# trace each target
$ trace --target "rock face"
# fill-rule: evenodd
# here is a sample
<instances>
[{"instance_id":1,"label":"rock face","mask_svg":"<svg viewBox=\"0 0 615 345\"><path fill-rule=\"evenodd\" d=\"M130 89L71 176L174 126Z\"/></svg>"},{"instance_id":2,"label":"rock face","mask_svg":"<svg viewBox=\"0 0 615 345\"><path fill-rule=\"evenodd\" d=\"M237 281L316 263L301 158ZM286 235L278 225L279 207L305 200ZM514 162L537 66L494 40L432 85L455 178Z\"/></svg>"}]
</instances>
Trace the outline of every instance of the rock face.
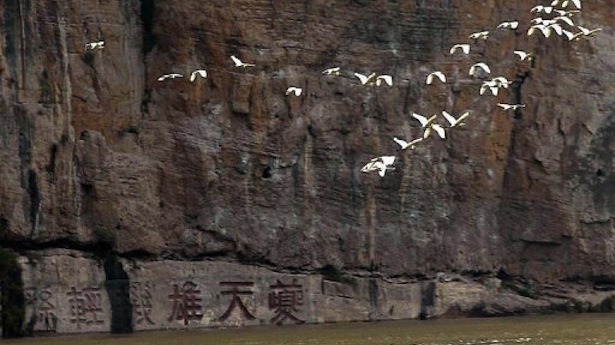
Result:
<instances>
[{"instance_id":1,"label":"rock face","mask_svg":"<svg viewBox=\"0 0 615 345\"><path fill-rule=\"evenodd\" d=\"M587 1L574 20L582 26L604 28L594 39L570 42L560 37L527 36L524 31L493 30L500 21L518 19L526 29L532 17L531 4L500 1L315 1L307 2L159 0L55 1L0 0L0 47L0 243L21 253L26 292L65 297L86 291L103 323L93 320L87 331L120 331L140 317L142 330L182 323L157 313L152 327L137 311L133 292L148 289L152 309L168 302L173 288L214 289L203 305L223 296L221 282L236 278L253 283L256 304L246 310L262 315L269 286L299 278L310 309L300 316L308 322L400 318L447 314L434 285L420 280L442 272L529 279L539 285L579 279L607 285L615 282L613 139L615 124L615 60L612 18L615 10L604 1ZM445 109L455 114L472 109L466 128L449 130L446 141L431 137L411 152L405 152L385 178L360 172L361 166L375 156L398 152L392 136L415 138L422 132L410 113L432 114ZM480 83L466 74L475 61L487 61L495 75L502 75L515 82L497 97L477 95ZM447 54L453 44L467 41L471 31L493 29L489 39L473 46L470 56ZM360 88L353 72L393 74L394 87ZM374 291L393 277L406 279L397 285L396 305L390 313ZM498 294L480 297L486 314L524 301ZM157 82L159 75L172 72L186 74L204 67L210 76L192 83L185 78ZM57 311L57 332L85 331L71 323L72 310ZM359 287L322 278L327 269L360 279ZM446 85L424 85L425 75L439 68L450 79ZM500 111L496 102L523 102L528 106L514 113ZM534 62L518 61L511 53L514 48L535 52ZM230 54L257 65L243 69L233 67ZM321 70L342 65L341 77L324 77ZM284 96L287 86L304 87L303 97ZM104 39L105 49L86 50L84 44ZM121 319L121 307L132 304L133 319ZM204 316L199 325L216 325L212 318ZM320 286L320 295L310 295L313 286ZM31 329L42 330L48 325L34 324ZM535 310L543 305L528 303Z\"/></svg>"},{"instance_id":2,"label":"rock face","mask_svg":"<svg viewBox=\"0 0 615 345\"><path fill-rule=\"evenodd\" d=\"M129 330L152 330L178 328L221 327L270 324L277 325L360 320L408 319L419 317L422 307L420 282L395 283L367 277L360 278L336 274L318 275L278 273L265 268L234 263L206 261L192 262L166 260L151 262L137 262L128 259L118 263L126 275L126 279L113 279L110 275L109 265L85 256L80 251L64 250L46 250L30 253L22 260L27 311L26 316L28 331L39 333L55 332L59 333L125 331L121 326L129 324ZM129 295L127 302L121 300ZM123 281L128 283L124 290Z\"/></svg>"}]
</instances>

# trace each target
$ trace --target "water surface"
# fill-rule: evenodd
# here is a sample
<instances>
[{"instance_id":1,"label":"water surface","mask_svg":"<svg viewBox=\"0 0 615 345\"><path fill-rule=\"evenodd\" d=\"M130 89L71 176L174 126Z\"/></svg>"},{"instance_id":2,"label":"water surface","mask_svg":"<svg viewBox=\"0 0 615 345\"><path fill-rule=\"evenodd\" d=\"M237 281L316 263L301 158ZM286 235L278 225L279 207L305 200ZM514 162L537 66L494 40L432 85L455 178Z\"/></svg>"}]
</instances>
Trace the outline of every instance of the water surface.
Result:
<instances>
[{"instance_id":1,"label":"water surface","mask_svg":"<svg viewBox=\"0 0 615 345\"><path fill-rule=\"evenodd\" d=\"M75 345L192 345L292 345L296 344L341 345L438 345L454 344L458 345L477 344L606 344L615 345L615 314L566 314L561 315L490 318L454 319L422 321L417 320L313 325L295 325L271 327L255 327L239 329L227 329L179 331L142 332L125 335L82 335L30 338L14 340L3 340L2 344Z\"/></svg>"}]
</instances>

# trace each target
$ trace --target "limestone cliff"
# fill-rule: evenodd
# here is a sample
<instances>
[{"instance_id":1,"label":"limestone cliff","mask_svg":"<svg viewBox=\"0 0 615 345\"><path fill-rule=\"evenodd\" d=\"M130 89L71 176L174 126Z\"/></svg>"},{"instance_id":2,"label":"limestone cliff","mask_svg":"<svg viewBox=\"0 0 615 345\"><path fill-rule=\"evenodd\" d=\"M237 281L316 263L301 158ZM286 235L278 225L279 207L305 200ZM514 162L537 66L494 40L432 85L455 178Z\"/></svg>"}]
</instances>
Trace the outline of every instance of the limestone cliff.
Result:
<instances>
[{"instance_id":1,"label":"limestone cliff","mask_svg":"<svg viewBox=\"0 0 615 345\"><path fill-rule=\"evenodd\" d=\"M366 278L364 292L334 292L343 297L358 293L369 301L359 318L417 317L425 300L398 315L379 302L372 278L417 279L435 276L437 272L517 277L543 283L580 279L604 283L615 282L613 139L615 124L615 42L612 21L615 11L608 1L584 1L582 12L573 18L582 26L604 28L594 39L569 42L561 37L527 36L533 3L490 0L377 1L148 0L62 1L0 0L0 158L0 241L22 254L28 284L50 284L31 262L47 267L70 267L66 258L113 253L121 268L113 279L126 279L133 268L151 279L150 262L212 261L221 267L197 269L204 276L228 264L260 265L272 271L308 275L328 271ZM447 140L432 138L412 151L406 152L385 178L359 172L371 157L398 152L393 136L412 138L422 133L410 113L437 113L443 109L456 114L471 109L467 127L449 131ZM478 96L479 83L467 75L467 68L476 61L486 61L494 72L515 82L496 97ZM362 88L352 74L374 72L394 75L394 87ZM451 45L466 41L471 31L493 30L489 39L473 46L469 56L448 54ZM81 281L96 285L114 275L107 258L103 267L81 265ZM157 82L159 75L172 72L186 74L204 67L209 76L192 83L185 78ZM450 78L448 84L425 87L425 75L439 68ZM517 19L524 28L516 31L494 30L498 22ZM528 106L514 113L498 109L496 102L523 102ZM511 54L515 48L535 52L534 62L519 61ZM230 54L257 65L243 69L233 67ZM284 96L287 86L304 87L303 97ZM341 77L324 77L321 70L341 65ZM105 40L104 50L85 50L84 43ZM347 320L351 317L310 316L309 321ZM103 302L100 313L112 313L113 302ZM407 300L402 293L393 300Z\"/></svg>"}]
</instances>

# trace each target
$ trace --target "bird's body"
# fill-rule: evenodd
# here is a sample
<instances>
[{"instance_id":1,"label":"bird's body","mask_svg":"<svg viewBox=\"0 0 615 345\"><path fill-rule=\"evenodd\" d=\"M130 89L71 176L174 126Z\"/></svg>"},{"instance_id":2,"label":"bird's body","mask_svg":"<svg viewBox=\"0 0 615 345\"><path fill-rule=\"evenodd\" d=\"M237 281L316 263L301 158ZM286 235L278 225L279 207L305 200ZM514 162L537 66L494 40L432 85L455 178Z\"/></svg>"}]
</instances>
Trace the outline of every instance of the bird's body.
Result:
<instances>
[{"instance_id":1,"label":"bird's body","mask_svg":"<svg viewBox=\"0 0 615 345\"><path fill-rule=\"evenodd\" d=\"M355 76L360 79L361 85L370 85L374 83L376 78L376 73L372 73L368 76L358 73L354 73Z\"/></svg>"},{"instance_id":2,"label":"bird's body","mask_svg":"<svg viewBox=\"0 0 615 345\"><path fill-rule=\"evenodd\" d=\"M231 58L235 65L235 67L240 67L244 68L247 67L251 67L255 66L255 64L249 63L245 63L240 60L240 59L233 55Z\"/></svg>"},{"instance_id":3,"label":"bird's body","mask_svg":"<svg viewBox=\"0 0 615 345\"><path fill-rule=\"evenodd\" d=\"M505 110L514 110L525 107L525 105L523 104L511 104L501 103L497 103L498 107L499 106Z\"/></svg>"},{"instance_id":4,"label":"bird's body","mask_svg":"<svg viewBox=\"0 0 615 345\"><path fill-rule=\"evenodd\" d=\"M552 32L555 32L558 36L564 34L568 36L567 31L558 22L565 22L566 24L573 25L571 20L567 17L560 16L555 19L549 20L544 20L541 18L536 18L532 21L536 24L530 26L527 32L528 36L532 35L538 29L546 38L550 37Z\"/></svg>"},{"instance_id":5,"label":"bird's body","mask_svg":"<svg viewBox=\"0 0 615 345\"><path fill-rule=\"evenodd\" d=\"M560 37L563 33L563 29L561 25L556 23L555 23L547 26L547 28L552 30L556 32L556 34L560 35Z\"/></svg>"},{"instance_id":6,"label":"bird's body","mask_svg":"<svg viewBox=\"0 0 615 345\"><path fill-rule=\"evenodd\" d=\"M322 73L322 74L327 75L334 75L339 76L340 74L340 67L332 67L334 68L325 69Z\"/></svg>"},{"instance_id":7,"label":"bird's body","mask_svg":"<svg viewBox=\"0 0 615 345\"><path fill-rule=\"evenodd\" d=\"M437 115L434 115L429 118L412 112L412 116L416 119L421 123L421 127L425 129L421 138L426 139L430 134L432 129L436 131L441 138L444 138L444 130L441 126L437 124L433 124L433 121L436 119Z\"/></svg>"},{"instance_id":8,"label":"bird's body","mask_svg":"<svg viewBox=\"0 0 615 345\"><path fill-rule=\"evenodd\" d=\"M476 76L477 73L479 68L483 70L487 73L491 73L491 71L487 64L483 62L479 62L474 64L470 67L469 74L472 76Z\"/></svg>"},{"instance_id":9,"label":"bird's body","mask_svg":"<svg viewBox=\"0 0 615 345\"><path fill-rule=\"evenodd\" d=\"M416 113L412 113L412 116L416 119L421 123L421 127L425 128L426 127L430 125L433 120L438 116L436 115L431 116L433 117L427 118L426 117Z\"/></svg>"},{"instance_id":10,"label":"bird's body","mask_svg":"<svg viewBox=\"0 0 615 345\"><path fill-rule=\"evenodd\" d=\"M519 22L517 21L506 21L501 23L495 28L500 29L509 29L514 30L518 28Z\"/></svg>"},{"instance_id":11,"label":"bird's body","mask_svg":"<svg viewBox=\"0 0 615 345\"><path fill-rule=\"evenodd\" d=\"M181 74L175 73L171 73L169 74L165 74L161 76L156 80L161 81L163 81L167 79L171 79L180 78L184 76Z\"/></svg>"},{"instance_id":12,"label":"bird's body","mask_svg":"<svg viewBox=\"0 0 615 345\"><path fill-rule=\"evenodd\" d=\"M512 81L507 80L506 78L502 76L500 76L493 78L492 81L496 86L501 87L508 88L508 85L512 84Z\"/></svg>"},{"instance_id":13,"label":"bird's body","mask_svg":"<svg viewBox=\"0 0 615 345\"><path fill-rule=\"evenodd\" d=\"M446 78L444 74L440 71L436 71L429 74L426 79L426 84L432 84L434 78L438 78L442 83L446 83Z\"/></svg>"},{"instance_id":14,"label":"bird's body","mask_svg":"<svg viewBox=\"0 0 615 345\"><path fill-rule=\"evenodd\" d=\"M534 7L531 10L532 13L536 13L543 12L548 14L552 12L554 8L552 6L548 6L538 5Z\"/></svg>"},{"instance_id":15,"label":"bird's body","mask_svg":"<svg viewBox=\"0 0 615 345\"><path fill-rule=\"evenodd\" d=\"M424 140L424 138L420 137L422 138L415 139L409 142L407 142L404 140L394 137L393 140L398 144L401 146L401 150L405 150L409 148L413 150L416 145L416 144Z\"/></svg>"},{"instance_id":16,"label":"bird's body","mask_svg":"<svg viewBox=\"0 0 615 345\"><path fill-rule=\"evenodd\" d=\"M455 50L461 49L464 54L469 54L470 50L470 45L468 44L456 44L452 46L449 52L451 55L455 53L457 51Z\"/></svg>"},{"instance_id":17,"label":"bird's body","mask_svg":"<svg viewBox=\"0 0 615 345\"><path fill-rule=\"evenodd\" d=\"M190 76L190 81L193 82L197 79L196 78L200 76L200 77L205 78L207 77L207 73L206 70L202 69L200 69L192 72Z\"/></svg>"},{"instance_id":18,"label":"bird's body","mask_svg":"<svg viewBox=\"0 0 615 345\"><path fill-rule=\"evenodd\" d=\"M521 62L522 61L526 60L530 60L533 58L533 54L532 53L528 53L524 51L518 50L513 51L513 53L519 57Z\"/></svg>"},{"instance_id":19,"label":"bird's body","mask_svg":"<svg viewBox=\"0 0 615 345\"><path fill-rule=\"evenodd\" d=\"M371 74L367 76L359 73L354 73L355 76L360 79L361 85L365 85L369 86L374 85L379 86L383 84L381 83L386 83L387 85L392 86L393 84L392 76L390 75L382 74L384 75L378 75L375 73L371 73Z\"/></svg>"},{"instance_id":20,"label":"bird's body","mask_svg":"<svg viewBox=\"0 0 615 345\"><path fill-rule=\"evenodd\" d=\"M383 82L390 86L394 85L393 84L392 76L390 75L380 75L376 77L376 86L380 86Z\"/></svg>"},{"instance_id":21,"label":"bird's body","mask_svg":"<svg viewBox=\"0 0 615 345\"><path fill-rule=\"evenodd\" d=\"M561 15L560 16L554 17L552 20L556 22L563 22L569 25L570 26L575 26L574 22L572 20L569 16Z\"/></svg>"},{"instance_id":22,"label":"bird's body","mask_svg":"<svg viewBox=\"0 0 615 345\"><path fill-rule=\"evenodd\" d=\"M575 33L572 32L564 29L562 31L563 35L565 35L568 39L570 41L574 40L578 40L579 38L579 36L575 36Z\"/></svg>"},{"instance_id":23,"label":"bird's body","mask_svg":"<svg viewBox=\"0 0 615 345\"><path fill-rule=\"evenodd\" d=\"M468 38L477 40L480 39L486 40L488 38L489 32L490 31L482 31L478 32L475 32L468 36Z\"/></svg>"},{"instance_id":24,"label":"bird's body","mask_svg":"<svg viewBox=\"0 0 615 345\"><path fill-rule=\"evenodd\" d=\"M428 127L426 128L423 134L423 138L425 139L430 136L431 132L431 130L434 130L438 135L441 139L445 139L446 135L445 130L442 126L438 124L433 123Z\"/></svg>"},{"instance_id":25,"label":"bird's body","mask_svg":"<svg viewBox=\"0 0 615 345\"><path fill-rule=\"evenodd\" d=\"M550 37L551 33L551 26L552 24L547 25L543 24L536 24L531 26L528 30L527 35L530 36L537 30L539 30L546 38Z\"/></svg>"},{"instance_id":26,"label":"bird's body","mask_svg":"<svg viewBox=\"0 0 615 345\"><path fill-rule=\"evenodd\" d=\"M452 115L445 111L442 111L442 114L445 118L450 124L450 127L460 127L465 125L466 124L462 121L470 115L469 111L464 113L460 116L457 118L453 117Z\"/></svg>"},{"instance_id":27,"label":"bird's body","mask_svg":"<svg viewBox=\"0 0 615 345\"><path fill-rule=\"evenodd\" d=\"M552 23L554 23L555 22L549 19L544 19L541 17L536 17L531 20L530 23L534 25L540 24L544 25L548 25Z\"/></svg>"},{"instance_id":28,"label":"bird's body","mask_svg":"<svg viewBox=\"0 0 615 345\"><path fill-rule=\"evenodd\" d=\"M488 90L490 90L493 95L497 96L500 88L508 88L508 86L513 83L512 82L507 80L505 77L499 76L487 81L485 81L482 83L479 94L482 95Z\"/></svg>"},{"instance_id":29,"label":"bird's body","mask_svg":"<svg viewBox=\"0 0 615 345\"><path fill-rule=\"evenodd\" d=\"M596 33L602 30L602 28L590 29L586 28L582 26L577 26L577 28L582 31L577 33L570 37L569 38L570 41L575 40L577 40L582 37L587 37L585 38L591 37L595 37Z\"/></svg>"},{"instance_id":30,"label":"bird's body","mask_svg":"<svg viewBox=\"0 0 615 345\"><path fill-rule=\"evenodd\" d=\"M85 43L85 48L89 50L98 49L103 49L104 47L105 42L103 41L99 41L95 42Z\"/></svg>"},{"instance_id":31,"label":"bird's body","mask_svg":"<svg viewBox=\"0 0 615 345\"><path fill-rule=\"evenodd\" d=\"M395 156L383 156L374 158L368 163L361 168L361 171L366 173L377 170L379 175L382 177L384 177L387 170L393 170L392 166L396 158Z\"/></svg>"},{"instance_id":32,"label":"bird's body","mask_svg":"<svg viewBox=\"0 0 615 345\"><path fill-rule=\"evenodd\" d=\"M482 95L488 90L490 90L492 94L492 95L497 96L498 94L499 88L496 83L491 80L492 81L484 81L480 88L479 94Z\"/></svg>"},{"instance_id":33,"label":"bird's body","mask_svg":"<svg viewBox=\"0 0 615 345\"><path fill-rule=\"evenodd\" d=\"M580 13L580 10L566 10L554 9L555 14L556 13L560 16L564 16L573 17L575 13Z\"/></svg>"},{"instance_id":34,"label":"bird's body","mask_svg":"<svg viewBox=\"0 0 615 345\"><path fill-rule=\"evenodd\" d=\"M577 9L581 9L581 0L558 0L554 0L551 2L551 6L556 6L560 5L563 8L569 7L568 6L571 1L577 8Z\"/></svg>"},{"instance_id":35,"label":"bird's body","mask_svg":"<svg viewBox=\"0 0 615 345\"><path fill-rule=\"evenodd\" d=\"M298 97L299 96L302 94L302 88L292 86L287 89L285 94L288 95L292 93L294 93L294 95Z\"/></svg>"}]
</instances>

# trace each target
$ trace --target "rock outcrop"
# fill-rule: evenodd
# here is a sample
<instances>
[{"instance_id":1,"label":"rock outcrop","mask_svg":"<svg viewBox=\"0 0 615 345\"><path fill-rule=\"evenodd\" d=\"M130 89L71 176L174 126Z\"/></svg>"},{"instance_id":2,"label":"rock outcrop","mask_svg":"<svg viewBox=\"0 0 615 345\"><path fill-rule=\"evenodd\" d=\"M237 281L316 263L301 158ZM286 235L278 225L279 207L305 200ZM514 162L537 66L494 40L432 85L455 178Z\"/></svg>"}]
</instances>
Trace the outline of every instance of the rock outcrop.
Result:
<instances>
[{"instance_id":1,"label":"rock outcrop","mask_svg":"<svg viewBox=\"0 0 615 345\"><path fill-rule=\"evenodd\" d=\"M507 282L530 281L542 288L571 281L610 286L615 281L613 139L615 124L615 69L613 7L602 1L586 1L574 21L584 26L604 28L594 39L569 42L561 37L526 36L525 31L494 30L499 21L518 19L526 29L532 17L530 5L499 1L316 1L308 2L159 0L55 1L0 0L0 144L0 244L20 253L26 291L30 291L30 330L85 331L122 331L127 323L147 330L176 324L214 326L221 308L222 288L221 282L247 282L256 299L245 311L267 317L243 320L249 324L268 323L267 289L277 284L302 285L307 311L296 318L309 322L426 317L456 313L493 315L542 310L546 303L524 300L513 285L495 290L471 277L486 277ZM449 131L446 141L431 138L411 152L405 152L385 178L360 172L361 166L375 156L398 152L392 136L416 138L421 132L410 113L436 113L446 109L455 114L472 109L467 127ZM171 303L174 288L212 291L195 303L212 312L199 319L169 319L167 314L144 315ZM515 82L497 97L477 95L480 83L467 76L467 68L476 61L486 61L495 73ZM473 46L470 56L450 56L447 49L479 29L493 30L490 38ZM393 74L394 87L360 88L352 72ZM207 68L208 77L192 83L185 78L157 82L158 76L171 72L187 74L198 68ZM447 85L424 86L424 76L438 68L450 78ZM49 296L56 296L54 317L33 318ZM496 102L524 102L528 107L513 113L501 111ZM478 283L471 305L445 299L474 289ZM515 48L535 52L534 62L518 61L511 53ZM234 68L229 56L235 55L257 66L243 69ZM437 272L459 276L461 283L437 282ZM322 69L342 65L341 77L323 77ZM85 317L66 298L90 302ZM284 96L287 86L303 87L303 97ZM85 50L85 43L104 39L105 49ZM150 296L145 310L134 296ZM326 279L324 272L336 272L342 281Z\"/></svg>"}]
</instances>

